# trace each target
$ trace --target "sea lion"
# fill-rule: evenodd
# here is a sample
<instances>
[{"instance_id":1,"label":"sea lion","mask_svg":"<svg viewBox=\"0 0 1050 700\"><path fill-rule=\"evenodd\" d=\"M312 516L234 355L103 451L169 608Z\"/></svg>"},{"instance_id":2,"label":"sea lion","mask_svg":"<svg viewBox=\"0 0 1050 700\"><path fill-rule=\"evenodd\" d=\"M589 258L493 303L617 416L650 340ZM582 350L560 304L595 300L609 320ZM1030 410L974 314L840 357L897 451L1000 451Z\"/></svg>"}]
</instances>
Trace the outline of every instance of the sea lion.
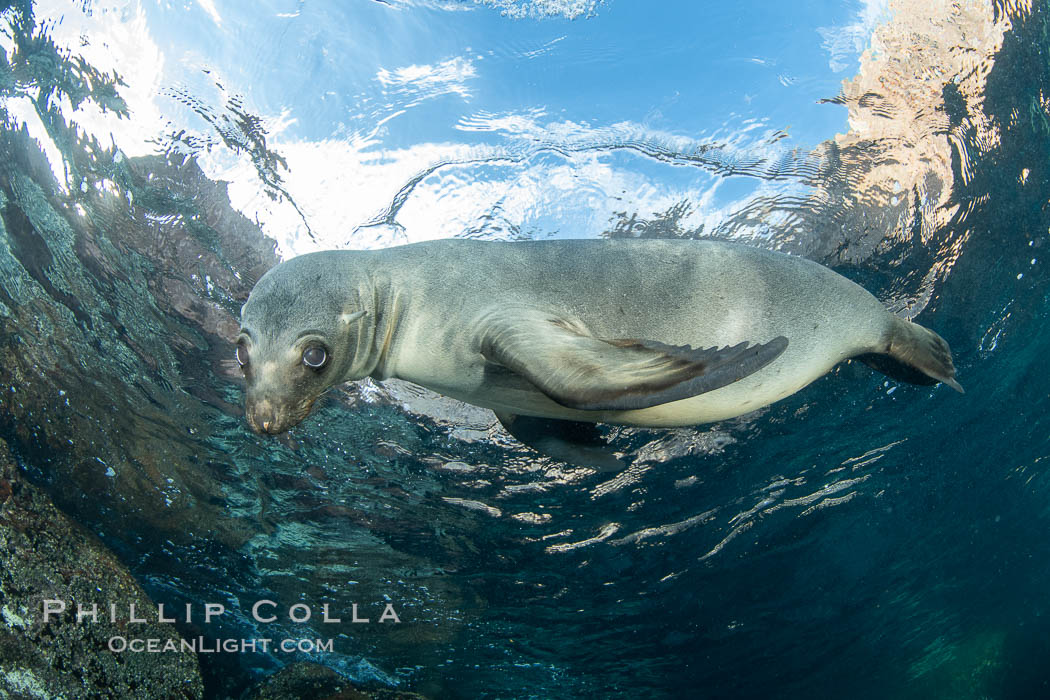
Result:
<instances>
[{"instance_id":1,"label":"sea lion","mask_svg":"<svg viewBox=\"0 0 1050 700\"><path fill-rule=\"evenodd\" d=\"M932 331L895 316L862 287L810 260L722 241L572 240L513 242L441 240L372 251L326 251L299 256L275 266L258 281L243 308L235 355L247 379L246 416L257 433L281 434L307 417L316 398L331 386L366 377L403 379L462 401L492 409L514 436L570 462L597 445L594 423L657 427L689 426L739 416L793 394L847 358L858 357L894 378L918 384L944 383L960 391L947 342Z\"/></svg>"}]
</instances>

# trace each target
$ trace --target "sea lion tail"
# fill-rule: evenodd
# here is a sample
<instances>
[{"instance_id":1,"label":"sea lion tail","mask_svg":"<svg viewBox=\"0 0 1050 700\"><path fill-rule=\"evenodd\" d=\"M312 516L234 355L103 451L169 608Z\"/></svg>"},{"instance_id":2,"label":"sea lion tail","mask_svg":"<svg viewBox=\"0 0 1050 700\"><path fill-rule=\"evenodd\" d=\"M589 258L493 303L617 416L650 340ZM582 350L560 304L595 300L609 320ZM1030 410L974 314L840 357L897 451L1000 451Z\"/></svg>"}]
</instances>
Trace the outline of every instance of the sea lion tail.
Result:
<instances>
[{"instance_id":1,"label":"sea lion tail","mask_svg":"<svg viewBox=\"0 0 1050 700\"><path fill-rule=\"evenodd\" d=\"M911 322L893 316L893 322L883 338L883 345L879 350L857 357L871 367L896 380L914 384L931 385L941 382L964 394L963 388L955 379L955 372L950 349L946 341L933 331Z\"/></svg>"}]
</instances>

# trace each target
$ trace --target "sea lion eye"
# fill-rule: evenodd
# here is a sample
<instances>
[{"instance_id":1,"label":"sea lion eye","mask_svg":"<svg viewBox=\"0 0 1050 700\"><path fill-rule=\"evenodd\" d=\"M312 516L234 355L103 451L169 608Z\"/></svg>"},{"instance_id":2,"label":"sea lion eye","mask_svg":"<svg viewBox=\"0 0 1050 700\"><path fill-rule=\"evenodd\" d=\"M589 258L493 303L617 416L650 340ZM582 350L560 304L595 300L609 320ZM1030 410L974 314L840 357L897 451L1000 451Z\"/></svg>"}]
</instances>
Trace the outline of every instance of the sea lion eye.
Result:
<instances>
[{"instance_id":1,"label":"sea lion eye","mask_svg":"<svg viewBox=\"0 0 1050 700\"><path fill-rule=\"evenodd\" d=\"M302 360L304 365L312 369L319 369L324 366L327 360L327 354L325 348L318 346L310 346L304 350Z\"/></svg>"},{"instance_id":2,"label":"sea lion eye","mask_svg":"<svg viewBox=\"0 0 1050 700\"><path fill-rule=\"evenodd\" d=\"M241 344L237 344L235 354L238 364L244 369L249 363L249 354L245 345Z\"/></svg>"}]
</instances>

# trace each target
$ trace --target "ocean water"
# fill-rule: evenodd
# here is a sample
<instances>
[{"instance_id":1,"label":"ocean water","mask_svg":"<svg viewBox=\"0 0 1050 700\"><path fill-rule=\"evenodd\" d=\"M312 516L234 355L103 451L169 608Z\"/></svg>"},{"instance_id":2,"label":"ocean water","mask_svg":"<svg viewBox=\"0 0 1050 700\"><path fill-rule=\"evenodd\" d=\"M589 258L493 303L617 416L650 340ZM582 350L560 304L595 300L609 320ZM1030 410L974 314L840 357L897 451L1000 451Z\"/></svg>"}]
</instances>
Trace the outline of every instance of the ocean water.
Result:
<instances>
[{"instance_id":1,"label":"ocean water","mask_svg":"<svg viewBox=\"0 0 1050 700\"><path fill-rule=\"evenodd\" d=\"M207 697L232 697L291 661L313 660L353 679L445 698L1031 698L1050 697L1050 441L1046 257L1050 244L1050 7L1036 1L737 3L521 0L52 1L0 3L0 432L28 477L112 550L156 603L227 606L220 620L176 623L184 638L332 638L331 651L199 654ZM895 312L938 331L951 345L965 394L899 383L849 362L780 403L734 421L677 430L603 429L630 466L620 473L597 473L540 456L503 433L491 414L397 382L348 385L328 394L306 423L275 439L248 430L233 349L239 308L262 273L281 259L325 248L376 248L449 236L497 240L616 237L725 237L815 259L870 289ZM277 622L253 620L250 606L263 599L277 602ZM312 607L311 622L295 624L284 612L299 602ZM343 613L339 624L320 621L322 605ZM377 623L388 602L401 622ZM347 623L354 603L370 624Z\"/></svg>"}]
</instances>

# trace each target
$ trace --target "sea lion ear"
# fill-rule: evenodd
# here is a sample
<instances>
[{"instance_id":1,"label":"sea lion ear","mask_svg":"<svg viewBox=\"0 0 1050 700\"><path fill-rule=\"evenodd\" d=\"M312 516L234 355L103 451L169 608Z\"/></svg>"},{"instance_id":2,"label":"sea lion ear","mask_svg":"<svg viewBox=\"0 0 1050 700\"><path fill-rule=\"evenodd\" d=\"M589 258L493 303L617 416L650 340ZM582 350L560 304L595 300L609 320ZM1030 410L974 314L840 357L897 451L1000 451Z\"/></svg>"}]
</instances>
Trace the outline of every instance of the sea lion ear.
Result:
<instances>
[{"instance_id":1,"label":"sea lion ear","mask_svg":"<svg viewBox=\"0 0 1050 700\"><path fill-rule=\"evenodd\" d=\"M352 313L343 313L340 317L340 319L343 323L348 324L366 315L367 312L364 310L360 310Z\"/></svg>"}]
</instances>

